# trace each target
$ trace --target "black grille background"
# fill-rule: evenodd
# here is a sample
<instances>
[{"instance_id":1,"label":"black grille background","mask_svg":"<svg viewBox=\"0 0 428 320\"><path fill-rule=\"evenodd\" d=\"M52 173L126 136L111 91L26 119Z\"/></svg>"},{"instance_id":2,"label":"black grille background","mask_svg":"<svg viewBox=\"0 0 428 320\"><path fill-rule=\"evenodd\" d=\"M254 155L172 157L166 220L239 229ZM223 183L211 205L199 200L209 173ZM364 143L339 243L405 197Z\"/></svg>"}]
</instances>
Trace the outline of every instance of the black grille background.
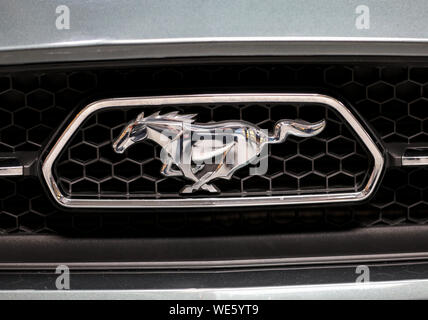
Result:
<instances>
[{"instance_id":1,"label":"black grille background","mask_svg":"<svg viewBox=\"0 0 428 320\"><path fill-rule=\"evenodd\" d=\"M82 103L103 97L122 95L142 95L222 92L256 92L261 90L281 92L311 89L327 93L349 102L372 126L384 142L427 142L428 126L428 68L422 65L388 64L317 64L234 64L185 65L162 67L119 67L78 68L48 71L38 70L27 72L0 72L0 152L38 150L46 144L48 139L72 110ZM388 171L375 198L368 204L361 205L325 207L228 209L218 210L165 212L150 210L142 212L129 211L115 212L111 211L95 212L76 211L64 212L53 206L42 188L38 177L0 178L0 232L5 234L16 233L58 233L70 235L139 235L143 236L231 234L339 229L361 226L411 224L425 224L428 220L428 193L427 186L428 170L423 168L395 168Z\"/></svg>"}]
</instances>

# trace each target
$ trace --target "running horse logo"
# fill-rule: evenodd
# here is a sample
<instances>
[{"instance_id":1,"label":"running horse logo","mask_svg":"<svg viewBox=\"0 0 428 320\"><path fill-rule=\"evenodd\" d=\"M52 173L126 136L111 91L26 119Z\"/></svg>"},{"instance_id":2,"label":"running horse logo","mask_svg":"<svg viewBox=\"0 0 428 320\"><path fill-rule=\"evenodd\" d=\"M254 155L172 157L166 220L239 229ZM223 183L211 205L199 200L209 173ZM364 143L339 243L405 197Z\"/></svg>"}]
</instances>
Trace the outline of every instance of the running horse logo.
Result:
<instances>
[{"instance_id":1,"label":"running horse logo","mask_svg":"<svg viewBox=\"0 0 428 320\"><path fill-rule=\"evenodd\" d=\"M148 139L153 141L160 145L164 156L161 174L168 177L181 176L191 180L193 184L185 186L181 191L184 195L200 190L211 192L219 192L218 188L209 182L215 179L230 179L237 170L249 164L256 164L263 149L267 144L276 144L284 142L289 135L304 137L311 137L320 133L325 127L325 120L314 123L310 123L300 120L281 120L276 123L272 135L253 124L245 121L236 120L213 123L193 123L196 114L180 114L176 112L172 112L161 115L158 112L144 118L144 113L139 114L136 119L128 123L114 143L113 148L115 152L122 153L134 143Z\"/></svg>"}]
</instances>

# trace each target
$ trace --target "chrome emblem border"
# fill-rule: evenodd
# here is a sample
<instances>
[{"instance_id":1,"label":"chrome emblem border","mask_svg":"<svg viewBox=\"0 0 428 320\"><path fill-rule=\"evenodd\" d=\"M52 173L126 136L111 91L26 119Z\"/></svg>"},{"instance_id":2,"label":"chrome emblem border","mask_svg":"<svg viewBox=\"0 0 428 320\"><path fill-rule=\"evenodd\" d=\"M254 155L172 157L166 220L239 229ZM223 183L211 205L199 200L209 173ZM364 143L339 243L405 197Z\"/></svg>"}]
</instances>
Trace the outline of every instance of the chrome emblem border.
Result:
<instances>
[{"instance_id":1,"label":"chrome emblem border","mask_svg":"<svg viewBox=\"0 0 428 320\"><path fill-rule=\"evenodd\" d=\"M366 199L372 194L384 168L384 157L370 136L346 106L336 99L325 95L315 94L271 94L261 93L259 94L223 94L201 95L164 96L150 97L122 98L108 99L97 101L88 105L82 110L77 115L67 127L46 157L42 167L42 174L55 200L62 206L73 208L125 208L210 207L256 206L265 205L304 204L332 203L361 201ZM104 109L125 107L137 107L181 104L226 103L261 103L259 102L276 103L314 103L327 105L338 112L344 118L359 137L373 157L373 169L364 187L360 191L348 193L311 194L276 196L239 197L217 198L213 197L201 198L166 199L87 199L69 198L63 195L57 185L53 176L52 168L55 160L84 120L94 112Z\"/></svg>"}]
</instances>

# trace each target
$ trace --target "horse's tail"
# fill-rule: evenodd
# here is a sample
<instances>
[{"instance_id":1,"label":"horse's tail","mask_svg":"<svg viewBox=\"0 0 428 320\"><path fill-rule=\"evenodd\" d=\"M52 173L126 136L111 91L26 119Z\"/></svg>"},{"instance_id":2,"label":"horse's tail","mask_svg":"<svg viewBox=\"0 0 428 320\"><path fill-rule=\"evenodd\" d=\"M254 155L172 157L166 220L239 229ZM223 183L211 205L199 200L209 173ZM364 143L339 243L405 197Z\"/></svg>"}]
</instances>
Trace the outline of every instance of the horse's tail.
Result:
<instances>
[{"instance_id":1,"label":"horse's tail","mask_svg":"<svg viewBox=\"0 0 428 320\"><path fill-rule=\"evenodd\" d=\"M284 141L288 135L292 135L300 137L310 137L314 136L318 134L324 130L326 123L324 119L318 122L312 123L307 122L302 120L281 120L277 122L274 128L274 135L269 137L269 143L280 143Z\"/></svg>"},{"instance_id":2,"label":"horse's tail","mask_svg":"<svg viewBox=\"0 0 428 320\"><path fill-rule=\"evenodd\" d=\"M288 131L288 135L293 135L301 137L309 137L314 136L322 132L325 127L326 123L324 119L318 122L312 123L307 122L302 120L294 120L292 121L288 121L287 125Z\"/></svg>"}]
</instances>

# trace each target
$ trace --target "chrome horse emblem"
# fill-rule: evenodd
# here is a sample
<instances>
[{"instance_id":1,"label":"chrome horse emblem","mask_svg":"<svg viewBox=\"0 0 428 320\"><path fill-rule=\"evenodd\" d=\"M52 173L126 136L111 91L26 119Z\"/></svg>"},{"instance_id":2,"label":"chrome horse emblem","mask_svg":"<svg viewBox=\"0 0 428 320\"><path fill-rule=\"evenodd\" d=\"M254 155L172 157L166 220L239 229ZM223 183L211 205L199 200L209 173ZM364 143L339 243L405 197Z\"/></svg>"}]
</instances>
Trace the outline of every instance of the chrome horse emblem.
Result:
<instances>
[{"instance_id":1,"label":"chrome horse emblem","mask_svg":"<svg viewBox=\"0 0 428 320\"><path fill-rule=\"evenodd\" d=\"M121 154L129 147L137 142L148 139L154 141L162 147L163 156L163 165L160 173L167 177L182 176L194 183L186 186L180 191L185 195L200 190L211 192L219 192L220 190L210 182L216 179L230 179L237 170L247 165L257 163L264 147L268 144L275 144L284 142L289 135L304 137L311 137L320 133L325 128L325 121L310 123L300 120L281 120L276 122L272 136L257 126L245 121L234 120L214 123L193 124L196 114L181 114L174 112L161 115L158 112L144 118L144 113L139 114L136 119L128 123L119 136L113 144L114 151Z\"/></svg>"}]
</instances>

